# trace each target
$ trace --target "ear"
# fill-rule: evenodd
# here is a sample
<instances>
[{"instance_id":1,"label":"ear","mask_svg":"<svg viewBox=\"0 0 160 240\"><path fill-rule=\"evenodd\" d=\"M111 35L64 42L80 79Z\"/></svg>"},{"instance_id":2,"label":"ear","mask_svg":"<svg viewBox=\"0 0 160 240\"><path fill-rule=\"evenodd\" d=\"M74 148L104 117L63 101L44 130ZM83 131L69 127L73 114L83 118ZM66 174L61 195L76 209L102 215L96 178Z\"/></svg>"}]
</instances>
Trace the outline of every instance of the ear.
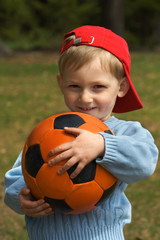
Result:
<instances>
[{"instance_id":1,"label":"ear","mask_svg":"<svg viewBox=\"0 0 160 240\"><path fill-rule=\"evenodd\" d=\"M56 77L57 77L57 82L60 89L63 94L63 89L62 78L59 72Z\"/></svg>"},{"instance_id":2,"label":"ear","mask_svg":"<svg viewBox=\"0 0 160 240\"><path fill-rule=\"evenodd\" d=\"M127 93L130 87L128 80L125 76L124 78L120 80L120 89L119 90L118 97L124 97Z\"/></svg>"}]
</instances>

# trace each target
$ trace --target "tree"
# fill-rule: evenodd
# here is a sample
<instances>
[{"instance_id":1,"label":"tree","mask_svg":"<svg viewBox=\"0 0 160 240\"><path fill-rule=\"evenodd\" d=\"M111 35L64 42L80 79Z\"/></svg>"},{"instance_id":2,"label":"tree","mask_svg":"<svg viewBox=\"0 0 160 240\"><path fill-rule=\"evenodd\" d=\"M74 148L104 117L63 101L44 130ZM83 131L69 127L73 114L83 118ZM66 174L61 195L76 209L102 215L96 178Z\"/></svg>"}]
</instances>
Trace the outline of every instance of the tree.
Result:
<instances>
[{"instance_id":1,"label":"tree","mask_svg":"<svg viewBox=\"0 0 160 240\"><path fill-rule=\"evenodd\" d=\"M160 15L160 4L159 0L151 0L153 1L147 0L124 0L125 11L126 31L126 35L127 39L131 46L146 47L153 47L160 44L160 37L159 39L160 33L159 23Z\"/></svg>"},{"instance_id":2,"label":"tree","mask_svg":"<svg viewBox=\"0 0 160 240\"><path fill-rule=\"evenodd\" d=\"M124 36L124 11L123 0L100 0L100 3L102 11L102 21L101 25L112 30L114 32L121 36Z\"/></svg>"},{"instance_id":3,"label":"tree","mask_svg":"<svg viewBox=\"0 0 160 240\"><path fill-rule=\"evenodd\" d=\"M12 53L12 51L4 45L4 44L0 38L0 57L5 56L11 55Z\"/></svg>"}]
</instances>

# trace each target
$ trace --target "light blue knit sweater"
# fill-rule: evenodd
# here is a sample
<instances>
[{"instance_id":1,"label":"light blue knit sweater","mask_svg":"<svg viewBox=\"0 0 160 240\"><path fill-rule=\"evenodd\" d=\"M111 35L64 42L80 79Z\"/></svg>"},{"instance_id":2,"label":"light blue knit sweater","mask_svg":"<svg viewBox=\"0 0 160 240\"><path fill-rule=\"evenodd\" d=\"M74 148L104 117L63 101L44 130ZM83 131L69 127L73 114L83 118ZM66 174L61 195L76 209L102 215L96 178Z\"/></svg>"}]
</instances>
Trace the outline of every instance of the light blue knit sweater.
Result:
<instances>
[{"instance_id":1,"label":"light blue knit sweater","mask_svg":"<svg viewBox=\"0 0 160 240\"><path fill-rule=\"evenodd\" d=\"M25 216L27 230L30 239L33 240L124 240L123 231L123 226L131 221L131 206L124 193L124 191L129 183L132 183L148 177L154 173L158 157L158 150L150 133L137 122L119 120L114 117L112 117L104 123L115 133L116 136L104 133L100 133L104 136L105 142L105 153L103 158L98 158L96 162L108 170L119 179L119 183L116 189L109 198L105 201L97 208L84 214L70 215L58 213L45 217L39 218L34 218ZM19 193L21 189L26 186L22 175L21 166L21 154L20 154L12 169L7 172L5 176L5 203L11 208L18 213L23 214L19 202Z\"/></svg>"}]
</instances>

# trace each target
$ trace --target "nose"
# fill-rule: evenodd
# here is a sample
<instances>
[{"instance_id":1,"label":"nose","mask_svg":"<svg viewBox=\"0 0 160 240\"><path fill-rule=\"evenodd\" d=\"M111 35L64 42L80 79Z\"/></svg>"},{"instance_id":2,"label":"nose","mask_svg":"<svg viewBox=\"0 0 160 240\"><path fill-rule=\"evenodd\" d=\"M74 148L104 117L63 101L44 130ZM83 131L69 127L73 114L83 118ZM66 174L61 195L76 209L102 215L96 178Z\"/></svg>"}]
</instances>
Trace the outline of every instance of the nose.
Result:
<instances>
[{"instance_id":1,"label":"nose","mask_svg":"<svg viewBox=\"0 0 160 240\"><path fill-rule=\"evenodd\" d=\"M84 103L91 103L93 100L92 94L87 90L83 90L85 91L82 91L80 95L79 100L80 101Z\"/></svg>"}]
</instances>

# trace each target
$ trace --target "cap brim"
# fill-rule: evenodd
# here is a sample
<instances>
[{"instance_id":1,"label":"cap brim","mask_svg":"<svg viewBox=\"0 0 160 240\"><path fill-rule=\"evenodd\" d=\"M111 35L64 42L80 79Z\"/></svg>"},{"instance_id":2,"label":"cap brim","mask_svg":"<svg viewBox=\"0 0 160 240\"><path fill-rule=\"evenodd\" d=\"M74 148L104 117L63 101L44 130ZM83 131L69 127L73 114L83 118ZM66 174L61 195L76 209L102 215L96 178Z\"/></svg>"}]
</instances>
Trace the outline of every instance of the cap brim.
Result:
<instances>
[{"instance_id":1,"label":"cap brim","mask_svg":"<svg viewBox=\"0 0 160 240\"><path fill-rule=\"evenodd\" d=\"M127 93L124 97L120 98L121 97L117 97L116 103L113 110L114 113L123 113L136 110L143 108L143 105L133 84L127 70L125 65L123 65L125 72L126 72L126 76L129 82L130 86L130 87Z\"/></svg>"}]
</instances>

